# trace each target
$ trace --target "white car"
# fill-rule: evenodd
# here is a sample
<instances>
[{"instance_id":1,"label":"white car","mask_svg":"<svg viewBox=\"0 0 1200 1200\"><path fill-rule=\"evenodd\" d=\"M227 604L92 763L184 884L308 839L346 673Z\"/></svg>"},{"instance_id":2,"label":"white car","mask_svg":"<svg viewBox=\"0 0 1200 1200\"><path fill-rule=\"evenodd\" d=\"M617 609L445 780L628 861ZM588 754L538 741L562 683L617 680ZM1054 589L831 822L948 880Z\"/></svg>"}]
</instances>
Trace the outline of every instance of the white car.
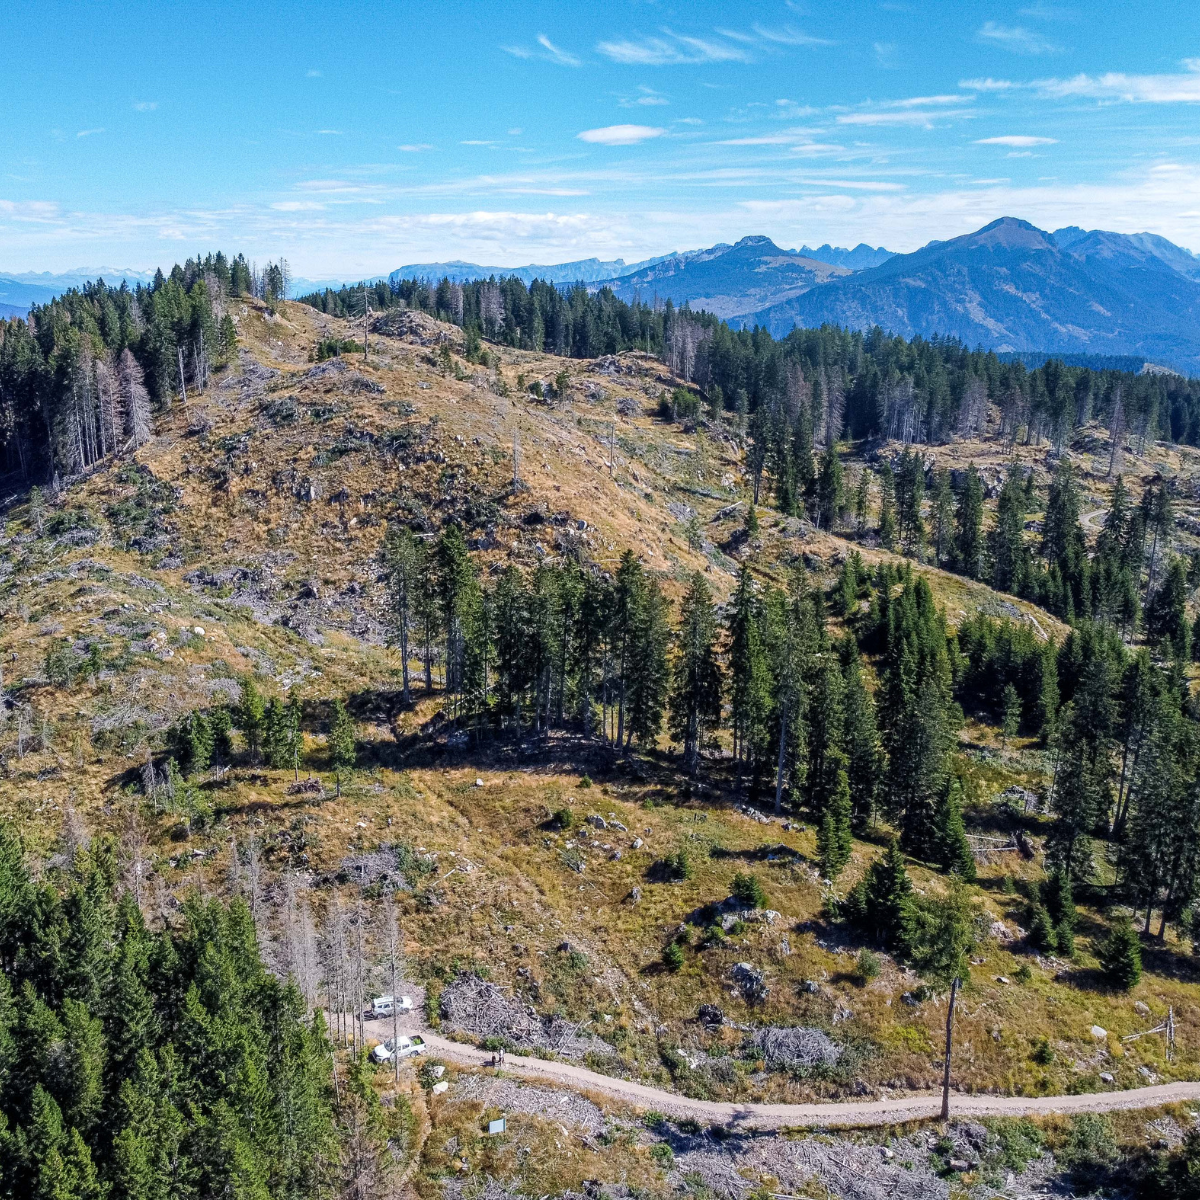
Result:
<instances>
[{"instance_id":1,"label":"white car","mask_svg":"<svg viewBox=\"0 0 1200 1200\"><path fill-rule=\"evenodd\" d=\"M403 995L396 997L385 995L374 998L371 1005L371 1015L373 1019L389 1017L397 1012L408 1013L413 1010L413 1000L411 996Z\"/></svg>"},{"instance_id":2,"label":"white car","mask_svg":"<svg viewBox=\"0 0 1200 1200\"><path fill-rule=\"evenodd\" d=\"M422 1038L416 1034L411 1037L402 1035L397 1040L389 1039L375 1046L372 1050L370 1056L373 1062L380 1063L391 1061L395 1058L403 1058L424 1053L425 1049L425 1044Z\"/></svg>"}]
</instances>

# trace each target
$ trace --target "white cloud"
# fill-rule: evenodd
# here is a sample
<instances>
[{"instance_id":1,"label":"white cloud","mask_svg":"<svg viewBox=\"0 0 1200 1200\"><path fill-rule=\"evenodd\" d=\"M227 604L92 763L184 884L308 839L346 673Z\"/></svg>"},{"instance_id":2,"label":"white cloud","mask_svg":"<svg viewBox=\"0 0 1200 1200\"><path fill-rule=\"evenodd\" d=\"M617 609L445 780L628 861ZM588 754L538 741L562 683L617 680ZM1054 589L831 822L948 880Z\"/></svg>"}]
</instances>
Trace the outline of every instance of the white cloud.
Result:
<instances>
[{"instance_id":1,"label":"white cloud","mask_svg":"<svg viewBox=\"0 0 1200 1200\"><path fill-rule=\"evenodd\" d=\"M322 71L315 69L309 69L306 73L306 78L318 78L322 77Z\"/></svg>"},{"instance_id":2,"label":"white cloud","mask_svg":"<svg viewBox=\"0 0 1200 1200\"><path fill-rule=\"evenodd\" d=\"M544 33L538 35L536 41L541 50L537 50L521 45L503 45L499 48L506 53L521 59L529 59L536 58L563 66L576 67L581 66L581 60L576 56L557 46Z\"/></svg>"},{"instance_id":3,"label":"white cloud","mask_svg":"<svg viewBox=\"0 0 1200 1200\"><path fill-rule=\"evenodd\" d=\"M463 140L458 144L469 146L493 146L497 143L491 140L479 139L466 139L468 140Z\"/></svg>"},{"instance_id":4,"label":"white cloud","mask_svg":"<svg viewBox=\"0 0 1200 1200\"><path fill-rule=\"evenodd\" d=\"M638 95L634 97L624 97L619 100L619 106L624 107L651 106L665 106L670 104L670 99L653 89L641 84L637 89Z\"/></svg>"},{"instance_id":5,"label":"white cloud","mask_svg":"<svg viewBox=\"0 0 1200 1200\"><path fill-rule=\"evenodd\" d=\"M415 144L404 144L397 146L398 150L405 153L418 153L432 149L432 145L423 143L417 143Z\"/></svg>"},{"instance_id":6,"label":"white cloud","mask_svg":"<svg viewBox=\"0 0 1200 1200\"><path fill-rule=\"evenodd\" d=\"M326 205L313 201L282 201L274 203L270 206L273 211L288 212L325 211Z\"/></svg>"},{"instance_id":7,"label":"white cloud","mask_svg":"<svg viewBox=\"0 0 1200 1200\"><path fill-rule=\"evenodd\" d=\"M1045 137L1022 135L1006 135L975 140L976 145L994 145L1020 149L1037 146L1057 144L1058 139Z\"/></svg>"},{"instance_id":8,"label":"white cloud","mask_svg":"<svg viewBox=\"0 0 1200 1200\"><path fill-rule=\"evenodd\" d=\"M1032 86L1044 95L1055 97L1080 97L1129 102L1170 103L1200 103L1200 60L1190 59L1183 62L1188 72L1175 74L1135 75L1114 72L1096 76L1080 74L1068 79L1051 79L1036 81Z\"/></svg>"},{"instance_id":9,"label":"white cloud","mask_svg":"<svg viewBox=\"0 0 1200 1200\"><path fill-rule=\"evenodd\" d=\"M899 100L883 102L880 107L900 109L920 108L932 106L945 106L963 103L966 98L958 94L939 94L939 95L912 97Z\"/></svg>"},{"instance_id":10,"label":"white cloud","mask_svg":"<svg viewBox=\"0 0 1200 1200\"><path fill-rule=\"evenodd\" d=\"M76 137L80 139L85 138L104 133L105 129L101 127L81 130L76 133Z\"/></svg>"},{"instance_id":11,"label":"white cloud","mask_svg":"<svg viewBox=\"0 0 1200 1200\"><path fill-rule=\"evenodd\" d=\"M835 44L828 39L812 36L807 34L791 25L787 25L772 29L756 23L752 27L755 33L761 38L769 42L792 46L829 46Z\"/></svg>"},{"instance_id":12,"label":"white cloud","mask_svg":"<svg viewBox=\"0 0 1200 1200\"><path fill-rule=\"evenodd\" d=\"M545 34L539 34L537 40L546 52L546 56L549 60L565 66L577 67L581 64L579 58L555 46Z\"/></svg>"},{"instance_id":13,"label":"white cloud","mask_svg":"<svg viewBox=\"0 0 1200 1200\"><path fill-rule=\"evenodd\" d=\"M324 128L315 131L318 136L343 136L343 131L330 128Z\"/></svg>"},{"instance_id":14,"label":"white cloud","mask_svg":"<svg viewBox=\"0 0 1200 1200\"><path fill-rule=\"evenodd\" d=\"M854 126L910 126L932 129L935 121L960 118L970 118L975 115L972 111L964 109L944 109L936 111L913 109L901 109L886 111L867 111L839 114L835 119L838 124Z\"/></svg>"},{"instance_id":15,"label":"white cloud","mask_svg":"<svg viewBox=\"0 0 1200 1200\"><path fill-rule=\"evenodd\" d=\"M1020 26L1009 26L990 20L985 22L976 35L978 40L1022 55L1040 55L1057 53L1061 49L1038 33Z\"/></svg>"},{"instance_id":16,"label":"white cloud","mask_svg":"<svg viewBox=\"0 0 1200 1200\"><path fill-rule=\"evenodd\" d=\"M873 42L873 52L878 65L887 69L894 69L899 66L898 49L895 43L881 42Z\"/></svg>"},{"instance_id":17,"label":"white cloud","mask_svg":"<svg viewBox=\"0 0 1200 1200\"><path fill-rule=\"evenodd\" d=\"M578 139L589 143L605 145L631 145L662 136L666 131L662 128L631 124L619 124L611 126L584 131L577 135Z\"/></svg>"},{"instance_id":18,"label":"white cloud","mask_svg":"<svg viewBox=\"0 0 1200 1200\"><path fill-rule=\"evenodd\" d=\"M138 101L133 104L134 111L147 112L156 110L158 106L158 101Z\"/></svg>"},{"instance_id":19,"label":"white cloud","mask_svg":"<svg viewBox=\"0 0 1200 1200\"><path fill-rule=\"evenodd\" d=\"M523 129L520 127L514 127L507 130L507 134L510 136L519 136L523 133Z\"/></svg>"},{"instance_id":20,"label":"white cloud","mask_svg":"<svg viewBox=\"0 0 1200 1200\"><path fill-rule=\"evenodd\" d=\"M750 51L740 46L730 45L728 35L724 41L680 35L664 30L665 37L648 37L637 40L602 41L596 48L602 55L621 64L646 66L727 62L752 62L753 57Z\"/></svg>"},{"instance_id":21,"label":"white cloud","mask_svg":"<svg viewBox=\"0 0 1200 1200\"><path fill-rule=\"evenodd\" d=\"M988 78L981 78L960 80L959 87L966 90L988 92L1000 92L1012 90L1023 86L1012 81Z\"/></svg>"}]
</instances>

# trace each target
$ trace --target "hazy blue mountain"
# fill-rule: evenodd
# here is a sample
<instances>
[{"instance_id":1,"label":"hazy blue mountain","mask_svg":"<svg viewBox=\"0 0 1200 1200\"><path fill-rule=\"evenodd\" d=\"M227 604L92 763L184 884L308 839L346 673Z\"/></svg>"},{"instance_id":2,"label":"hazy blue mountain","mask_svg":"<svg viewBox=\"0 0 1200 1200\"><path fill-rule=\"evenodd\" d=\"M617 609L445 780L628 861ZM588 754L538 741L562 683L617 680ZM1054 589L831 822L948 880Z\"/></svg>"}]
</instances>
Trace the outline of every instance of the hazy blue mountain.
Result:
<instances>
[{"instance_id":1,"label":"hazy blue mountain","mask_svg":"<svg viewBox=\"0 0 1200 1200\"><path fill-rule=\"evenodd\" d=\"M4 303L0 303L0 320L19 318L25 318L28 314L28 308L16 306Z\"/></svg>"},{"instance_id":2,"label":"hazy blue mountain","mask_svg":"<svg viewBox=\"0 0 1200 1200\"><path fill-rule=\"evenodd\" d=\"M26 316L31 305L48 303L51 299L73 288L82 288L85 283L102 278L108 283L118 285L124 279L132 288L140 282L147 283L153 279L154 272L142 272L124 268L99 267L95 268L77 268L63 273L37 272L0 272L0 307L19 310L8 315Z\"/></svg>"},{"instance_id":3,"label":"hazy blue mountain","mask_svg":"<svg viewBox=\"0 0 1200 1200\"><path fill-rule=\"evenodd\" d=\"M671 299L677 306L684 303L726 317L779 302L813 288L830 279L850 274L846 268L813 259L796 251L782 249L765 236L748 236L732 245L724 244L682 255L674 255L604 283L625 301L639 297L644 301Z\"/></svg>"},{"instance_id":4,"label":"hazy blue mountain","mask_svg":"<svg viewBox=\"0 0 1200 1200\"><path fill-rule=\"evenodd\" d=\"M389 273L390 280L416 278L440 280L446 278L459 283L488 278L518 277L528 284L537 278L553 284L565 285L580 282L589 283L618 277L663 260L656 257L627 265L622 259L605 262L594 257L567 263L541 265L533 264L516 267L487 266L456 260L437 263L409 264Z\"/></svg>"},{"instance_id":5,"label":"hazy blue mountain","mask_svg":"<svg viewBox=\"0 0 1200 1200\"><path fill-rule=\"evenodd\" d=\"M1016 218L1002 218L971 234L929 245L913 253L895 256L879 266L853 274L742 316L739 325L763 324L780 337L796 325L815 326L828 322L861 329L877 325L904 336L944 334L997 350L1137 356L1194 373L1200 370L1200 280L1191 274L1194 256L1158 238L1069 229L1052 235ZM1185 270L1172 266L1177 258Z\"/></svg>"},{"instance_id":6,"label":"hazy blue mountain","mask_svg":"<svg viewBox=\"0 0 1200 1200\"><path fill-rule=\"evenodd\" d=\"M856 271L878 266L893 256L893 252L887 250L882 247L874 248L864 243L860 243L852 249L833 247L827 243L816 249L812 249L807 246L802 247L797 253L817 260Z\"/></svg>"}]
</instances>

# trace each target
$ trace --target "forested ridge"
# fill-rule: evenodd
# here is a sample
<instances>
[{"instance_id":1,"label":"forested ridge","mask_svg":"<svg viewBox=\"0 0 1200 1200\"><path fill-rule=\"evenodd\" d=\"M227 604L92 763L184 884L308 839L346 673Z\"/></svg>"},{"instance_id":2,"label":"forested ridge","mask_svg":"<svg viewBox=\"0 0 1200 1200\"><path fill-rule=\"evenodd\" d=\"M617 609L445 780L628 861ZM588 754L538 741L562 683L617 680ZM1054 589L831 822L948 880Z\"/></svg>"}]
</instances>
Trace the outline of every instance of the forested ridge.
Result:
<instances>
[{"instance_id":1,"label":"forested ridge","mask_svg":"<svg viewBox=\"0 0 1200 1200\"><path fill-rule=\"evenodd\" d=\"M842 438L882 437L909 443L930 443L983 434L989 403L1000 410L1003 436L1062 445L1074 429L1093 420L1118 421L1141 441L1160 437L1189 444L1200 443L1200 382L1179 376L1069 367L1053 358L1034 370L951 339L902 339L877 328L865 333L830 326L795 330L779 341L762 328L735 331L711 314L665 304L621 301L607 288L592 293L583 284L568 288L512 277L459 284L448 281L395 280L310 294L300 300L328 314L350 318L405 305L461 326L471 338L573 358L591 358L637 349L657 355L680 377L693 384L713 411L734 413L748 421L758 413L757 441L767 444L784 473L794 447L831 444Z\"/></svg>"}]
</instances>

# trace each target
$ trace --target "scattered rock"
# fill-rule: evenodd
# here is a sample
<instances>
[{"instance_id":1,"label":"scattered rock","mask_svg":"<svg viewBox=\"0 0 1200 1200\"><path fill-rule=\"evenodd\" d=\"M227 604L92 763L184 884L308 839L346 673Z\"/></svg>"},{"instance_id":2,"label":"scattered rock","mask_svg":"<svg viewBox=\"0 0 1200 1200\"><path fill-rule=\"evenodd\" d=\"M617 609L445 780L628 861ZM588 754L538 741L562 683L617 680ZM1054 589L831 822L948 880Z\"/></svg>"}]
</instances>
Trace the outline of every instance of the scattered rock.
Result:
<instances>
[{"instance_id":1,"label":"scattered rock","mask_svg":"<svg viewBox=\"0 0 1200 1200\"><path fill-rule=\"evenodd\" d=\"M1104 1028L1097 1025L1093 1025L1090 1030L1092 1037L1098 1040L1103 1040L1107 1038L1107 1032Z\"/></svg>"},{"instance_id":2,"label":"scattered rock","mask_svg":"<svg viewBox=\"0 0 1200 1200\"><path fill-rule=\"evenodd\" d=\"M1115 1078L1113 1074L1108 1072L1101 1072L1099 1076L1100 1080L1104 1083L1110 1085L1115 1082Z\"/></svg>"}]
</instances>

